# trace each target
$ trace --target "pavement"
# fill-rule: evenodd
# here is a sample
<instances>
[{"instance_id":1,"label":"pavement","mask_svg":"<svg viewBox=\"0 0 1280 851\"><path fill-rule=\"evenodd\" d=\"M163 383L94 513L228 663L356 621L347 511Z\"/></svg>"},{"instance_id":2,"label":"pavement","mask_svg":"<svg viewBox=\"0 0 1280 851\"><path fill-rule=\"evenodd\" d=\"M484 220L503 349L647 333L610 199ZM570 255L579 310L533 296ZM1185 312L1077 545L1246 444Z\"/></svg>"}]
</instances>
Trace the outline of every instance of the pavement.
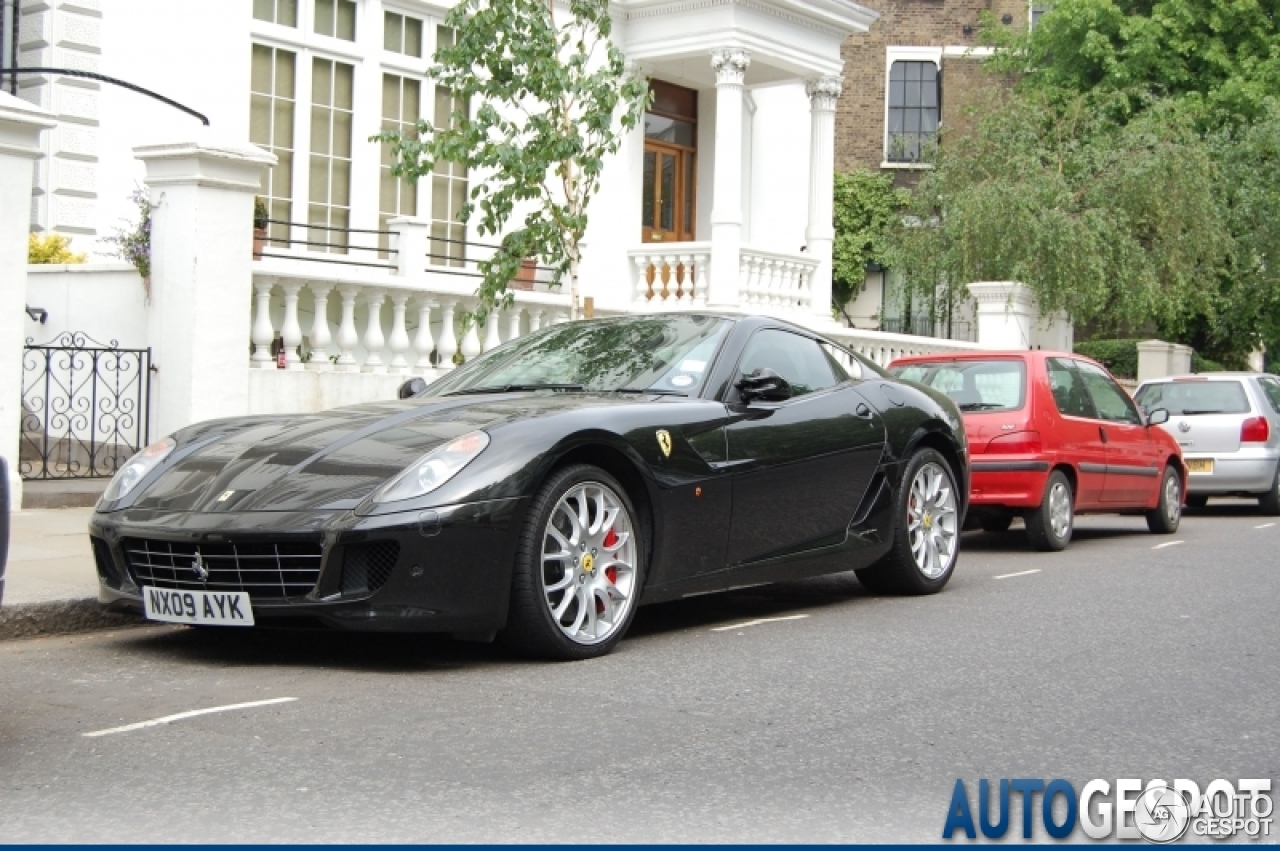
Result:
<instances>
[{"instance_id":1,"label":"pavement","mask_svg":"<svg viewBox=\"0 0 1280 851\"><path fill-rule=\"evenodd\" d=\"M0 604L0 639L128 626L142 623L140 618L103 612L96 600L98 583L87 531L92 508L63 508L59 509L25 509L12 513L10 519L11 534L3 600Z\"/></svg>"},{"instance_id":2,"label":"pavement","mask_svg":"<svg viewBox=\"0 0 1280 851\"><path fill-rule=\"evenodd\" d=\"M1141 517L1085 516L1065 553L1033 553L1021 531L966 534L956 575L942 594L925 598L875 597L849 573L645 607L614 655L581 663L536 663L516 658L498 645L465 644L441 637L154 626L0 642L0 842L937 842L957 778L964 778L975 806L979 778L1067 778L1078 792L1093 778L1231 779L1280 777L1280 676L1273 659L1280 640L1280 523L1242 502L1188 515L1176 536L1151 536ZM1010 837L1020 839L1021 804L1014 798ZM1033 838L1045 841L1037 800Z\"/></svg>"}]
</instances>

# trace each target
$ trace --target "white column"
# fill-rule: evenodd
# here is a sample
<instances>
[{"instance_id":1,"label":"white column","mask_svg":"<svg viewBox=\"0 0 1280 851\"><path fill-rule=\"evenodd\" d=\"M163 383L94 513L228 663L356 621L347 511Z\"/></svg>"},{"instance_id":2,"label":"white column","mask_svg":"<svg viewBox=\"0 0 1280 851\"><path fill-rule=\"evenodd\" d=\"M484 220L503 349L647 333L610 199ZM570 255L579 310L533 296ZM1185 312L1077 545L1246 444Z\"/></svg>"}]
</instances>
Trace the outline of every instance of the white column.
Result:
<instances>
[{"instance_id":1,"label":"white column","mask_svg":"<svg viewBox=\"0 0 1280 851\"><path fill-rule=\"evenodd\" d=\"M530 319L530 332L531 334L539 330L542 326L543 320L545 315L545 311L540 309L530 309L529 313Z\"/></svg>"},{"instance_id":2,"label":"white column","mask_svg":"<svg viewBox=\"0 0 1280 851\"><path fill-rule=\"evenodd\" d=\"M750 54L746 50L734 48L718 50L712 54L711 63L716 75L716 106L714 152L713 203L711 215L711 268L708 307L739 307L739 256L741 245L742 214L741 193L743 137L743 88L746 70L750 63Z\"/></svg>"},{"instance_id":3,"label":"white column","mask_svg":"<svg viewBox=\"0 0 1280 851\"><path fill-rule=\"evenodd\" d=\"M307 285L314 297L314 320L309 336L311 358L306 367L311 370L326 370L331 367L328 348L332 339L328 324L327 313L328 298L334 284L314 282Z\"/></svg>"},{"instance_id":4,"label":"white column","mask_svg":"<svg viewBox=\"0 0 1280 851\"><path fill-rule=\"evenodd\" d=\"M419 298L419 323L414 342L414 348L418 355L415 367L418 371L427 371L432 369L430 357L435 345L431 330L431 312L437 303L424 298Z\"/></svg>"},{"instance_id":5,"label":"white column","mask_svg":"<svg viewBox=\"0 0 1280 851\"><path fill-rule=\"evenodd\" d=\"M428 261L430 221L408 217L398 217L388 220L387 228L396 234L391 246L396 249L396 253L391 259L396 264L398 276L410 278L420 278L425 275ZM425 189L430 185L424 182L421 188Z\"/></svg>"},{"instance_id":6,"label":"white column","mask_svg":"<svg viewBox=\"0 0 1280 851\"><path fill-rule=\"evenodd\" d=\"M521 316L521 309L517 306L513 306L509 312L509 326L508 341L516 339L520 337Z\"/></svg>"},{"instance_id":7,"label":"white column","mask_svg":"<svg viewBox=\"0 0 1280 851\"><path fill-rule=\"evenodd\" d=\"M359 368L354 357L354 349L360 343L355 323L355 313L356 299L360 290L359 285L343 285L338 288L342 298L342 312L338 332L337 342L339 349L339 356L336 362L336 370L340 372L358 372Z\"/></svg>"},{"instance_id":8,"label":"white column","mask_svg":"<svg viewBox=\"0 0 1280 851\"><path fill-rule=\"evenodd\" d=\"M805 87L810 99L811 123L808 222L806 233L807 253L819 263L810 277L809 286L813 314L831 321L832 249L835 234L833 220L835 111L837 101L842 89L842 77L829 76L810 80Z\"/></svg>"},{"instance_id":9,"label":"white column","mask_svg":"<svg viewBox=\"0 0 1280 851\"><path fill-rule=\"evenodd\" d=\"M275 362L270 350L274 337L274 330L270 315L270 304L271 292L277 279L271 277L259 277L254 280L256 302L255 315L251 331L251 342L255 345L251 357L251 367L264 369L275 368Z\"/></svg>"},{"instance_id":10,"label":"white column","mask_svg":"<svg viewBox=\"0 0 1280 851\"><path fill-rule=\"evenodd\" d=\"M365 292L368 314L365 334L362 342L366 352L366 359L360 371L368 373L386 373L386 368L380 355L385 343L381 322L381 308L387 296L382 290L370 289Z\"/></svg>"},{"instance_id":11,"label":"white column","mask_svg":"<svg viewBox=\"0 0 1280 851\"><path fill-rule=\"evenodd\" d=\"M452 300L447 300L442 303L442 330L437 346L438 353L440 358L438 368L442 370L450 370L455 367L454 358L458 346L455 328L455 318L456 302Z\"/></svg>"},{"instance_id":12,"label":"white column","mask_svg":"<svg viewBox=\"0 0 1280 851\"><path fill-rule=\"evenodd\" d=\"M41 156L41 132L56 125L49 113L4 92L0 92L0 454L8 463L8 481L12 510L22 507L22 482L19 469L19 447L21 438L24 329L27 270L27 235L30 229L33 170L33 162Z\"/></svg>"},{"instance_id":13,"label":"white column","mask_svg":"<svg viewBox=\"0 0 1280 851\"><path fill-rule=\"evenodd\" d=\"M468 363L480 354L482 350L478 334L478 327L473 315L467 323L467 329L462 340L460 350L465 362Z\"/></svg>"},{"instance_id":14,"label":"white column","mask_svg":"<svg viewBox=\"0 0 1280 851\"><path fill-rule=\"evenodd\" d=\"M281 332L282 341L284 349L286 368L292 370L300 370L304 368L298 351L302 341L302 331L298 318L298 300L300 291L303 285L301 281L286 280L281 284L284 294L284 315Z\"/></svg>"},{"instance_id":15,"label":"white column","mask_svg":"<svg viewBox=\"0 0 1280 851\"><path fill-rule=\"evenodd\" d=\"M146 165L146 187L159 203L153 214L151 238L151 307L148 318L148 331L157 371L152 384L152 431L157 437L202 420L248 414L249 374L242 366L251 321L252 265L252 215L254 195L261 191L262 170L276 162L275 156L237 140L222 140L201 129L188 141L135 147L134 155Z\"/></svg>"},{"instance_id":16,"label":"white column","mask_svg":"<svg viewBox=\"0 0 1280 851\"><path fill-rule=\"evenodd\" d=\"M410 343L407 333L405 322L406 307L409 296L408 291L395 291L391 296L393 307L393 316L392 327L388 345L393 354L389 371L395 374L408 374L409 366L404 353L409 349Z\"/></svg>"}]
</instances>

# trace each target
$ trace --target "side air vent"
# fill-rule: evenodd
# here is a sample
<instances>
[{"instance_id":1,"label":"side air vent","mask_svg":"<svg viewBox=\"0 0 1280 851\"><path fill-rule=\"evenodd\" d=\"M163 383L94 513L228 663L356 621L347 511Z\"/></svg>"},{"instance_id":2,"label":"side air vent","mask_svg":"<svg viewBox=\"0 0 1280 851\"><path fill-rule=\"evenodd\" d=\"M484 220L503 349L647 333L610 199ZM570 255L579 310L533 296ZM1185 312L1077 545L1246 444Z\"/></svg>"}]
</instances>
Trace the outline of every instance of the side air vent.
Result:
<instances>
[{"instance_id":1,"label":"side air vent","mask_svg":"<svg viewBox=\"0 0 1280 851\"><path fill-rule=\"evenodd\" d=\"M122 582L109 546L105 540L91 536L90 539L93 551L97 573L110 587L119 588Z\"/></svg>"},{"instance_id":2,"label":"side air vent","mask_svg":"<svg viewBox=\"0 0 1280 851\"><path fill-rule=\"evenodd\" d=\"M346 546L343 558L342 579L342 593L347 594L374 591L380 588L390 579L399 556L400 546L397 541L374 541Z\"/></svg>"}]
</instances>

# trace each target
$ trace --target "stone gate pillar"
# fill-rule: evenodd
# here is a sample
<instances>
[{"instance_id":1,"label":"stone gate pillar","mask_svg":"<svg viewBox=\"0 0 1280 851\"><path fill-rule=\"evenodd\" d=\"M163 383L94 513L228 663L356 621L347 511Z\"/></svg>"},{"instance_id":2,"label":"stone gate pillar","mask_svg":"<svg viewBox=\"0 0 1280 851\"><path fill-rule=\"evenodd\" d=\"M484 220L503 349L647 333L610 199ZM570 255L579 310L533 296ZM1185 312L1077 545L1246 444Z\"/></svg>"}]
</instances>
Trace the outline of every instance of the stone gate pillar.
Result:
<instances>
[{"instance_id":1,"label":"stone gate pillar","mask_svg":"<svg viewBox=\"0 0 1280 851\"><path fill-rule=\"evenodd\" d=\"M19 475L19 449L21 430L23 357L28 241L32 206L33 162L41 156L40 137L42 131L56 125L49 113L7 93L0 92L0 455L7 459L11 505L16 509L22 505L22 482Z\"/></svg>"},{"instance_id":2,"label":"stone gate pillar","mask_svg":"<svg viewBox=\"0 0 1280 851\"><path fill-rule=\"evenodd\" d=\"M151 241L151 300L149 333L156 370L152 385L152 437L156 439L200 420L247 414L252 288L253 197L261 190L261 172L277 158L248 143L222 141L201 132L190 141L135 147L134 155L146 165L146 183L154 204Z\"/></svg>"}]
</instances>

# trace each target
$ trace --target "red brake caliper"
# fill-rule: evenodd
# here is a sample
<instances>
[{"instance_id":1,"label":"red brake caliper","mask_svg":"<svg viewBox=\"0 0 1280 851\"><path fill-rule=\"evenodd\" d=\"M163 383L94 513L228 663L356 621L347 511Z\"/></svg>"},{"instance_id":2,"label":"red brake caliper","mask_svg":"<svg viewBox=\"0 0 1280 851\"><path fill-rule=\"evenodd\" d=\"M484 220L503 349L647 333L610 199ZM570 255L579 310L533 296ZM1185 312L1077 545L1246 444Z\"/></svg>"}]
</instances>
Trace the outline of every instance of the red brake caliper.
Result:
<instances>
[{"instance_id":1,"label":"red brake caliper","mask_svg":"<svg viewBox=\"0 0 1280 851\"><path fill-rule=\"evenodd\" d=\"M618 544L618 536L614 530L610 528L603 541L603 548L610 549L614 547ZM616 566L611 565L605 569L605 574L609 581L616 584L617 576Z\"/></svg>"}]
</instances>

